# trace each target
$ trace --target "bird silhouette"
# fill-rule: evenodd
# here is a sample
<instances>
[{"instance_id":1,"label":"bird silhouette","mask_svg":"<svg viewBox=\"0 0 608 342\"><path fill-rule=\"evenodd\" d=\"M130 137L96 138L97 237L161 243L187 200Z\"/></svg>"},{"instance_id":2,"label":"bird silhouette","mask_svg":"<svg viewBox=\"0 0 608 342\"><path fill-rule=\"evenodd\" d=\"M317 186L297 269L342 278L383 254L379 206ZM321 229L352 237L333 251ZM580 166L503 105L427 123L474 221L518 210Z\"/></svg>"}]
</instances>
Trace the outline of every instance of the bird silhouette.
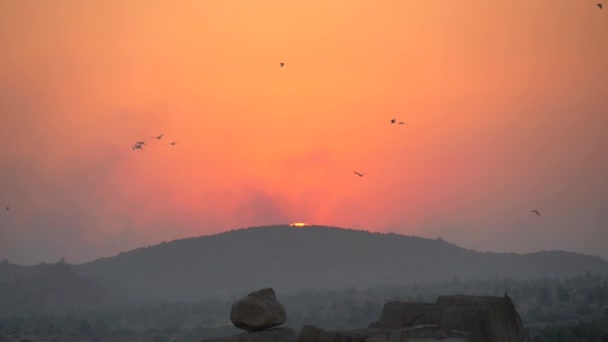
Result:
<instances>
[{"instance_id":1,"label":"bird silhouette","mask_svg":"<svg viewBox=\"0 0 608 342\"><path fill-rule=\"evenodd\" d=\"M602 3L597 3L596 6L601 10L603 6Z\"/></svg>"},{"instance_id":2,"label":"bird silhouette","mask_svg":"<svg viewBox=\"0 0 608 342\"><path fill-rule=\"evenodd\" d=\"M169 143L169 145L174 145L178 142L176 141Z\"/></svg>"},{"instance_id":3,"label":"bird silhouette","mask_svg":"<svg viewBox=\"0 0 608 342\"><path fill-rule=\"evenodd\" d=\"M365 176L363 175L365 174L361 173L354 171L354 173L360 177Z\"/></svg>"},{"instance_id":4,"label":"bird silhouette","mask_svg":"<svg viewBox=\"0 0 608 342\"><path fill-rule=\"evenodd\" d=\"M394 124L396 121L396 119L391 119L391 124Z\"/></svg>"},{"instance_id":5,"label":"bird silhouette","mask_svg":"<svg viewBox=\"0 0 608 342\"><path fill-rule=\"evenodd\" d=\"M281 62L280 65L280 67L282 67L286 64L282 62Z\"/></svg>"},{"instance_id":6,"label":"bird silhouette","mask_svg":"<svg viewBox=\"0 0 608 342\"><path fill-rule=\"evenodd\" d=\"M162 138L164 134L165 133L161 134L158 136L153 137L151 138L155 138L159 140L162 139Z\"/></svg>"},{"instance_id":7,"label":"bird silhouette","mask_svg":"<svg viewBox=\"0 0 608 342\"><path fill-rule=\"evenodd\" d=\"M532 210L532 214L533 213L537 215L540 216L540 214L538 210Z\"/></svg>"},{"instance_id":8,"label":"bird silhouette","mask_svg":"<svg viewBox=\"0 0 608 342\"><path fill-rule=\"evenodd\" d=\"M402 125L405 123L402 121L401 121L397 124Z\"/></svg>"},{"instance_id":9,"label":"bird silhouette","mask_svg":"<svg viewBox=\"0 0 608 342\"><path fill-rule=\"evenodd\" d=\"M142 149L143 151L143 148L144 142L138 142L133 146L132 150L138 149Z\"/></svg>"}]
</instances>

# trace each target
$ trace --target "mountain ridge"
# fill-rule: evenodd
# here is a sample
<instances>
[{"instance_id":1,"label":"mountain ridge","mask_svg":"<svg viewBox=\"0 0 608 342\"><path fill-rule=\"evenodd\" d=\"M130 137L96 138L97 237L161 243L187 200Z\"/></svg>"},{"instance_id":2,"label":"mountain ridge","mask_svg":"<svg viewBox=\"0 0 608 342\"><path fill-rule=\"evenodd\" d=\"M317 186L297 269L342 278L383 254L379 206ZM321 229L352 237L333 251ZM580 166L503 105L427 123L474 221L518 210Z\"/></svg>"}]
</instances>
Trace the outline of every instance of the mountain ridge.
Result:
<instances>
[{"instance_id":1,"label":"mountain ridge","mask_svg":"<svg viewBox=\"0 0 608 342\"><path fill-rule=\"evenodd\" d=\"M313 288L342 288L351 286L366 287L391 283L422 283L460 278L485 279L506 277L519 278L562 277L582 274L588 272L608 274L608 262L598 257L573 252L545 251L525 254L482 252L463 248L441 239L431 239L391 233L374 233L360 230L323 226L292 227L287 225L276 225L235 229L217 234L175 240L120 253L112 257L102 258L75 266L81 274L120 294L156 300L196 300L207 297L224 296L233 297L256 288L271 286L283 293Z\"/></svg>"}]
</instances>

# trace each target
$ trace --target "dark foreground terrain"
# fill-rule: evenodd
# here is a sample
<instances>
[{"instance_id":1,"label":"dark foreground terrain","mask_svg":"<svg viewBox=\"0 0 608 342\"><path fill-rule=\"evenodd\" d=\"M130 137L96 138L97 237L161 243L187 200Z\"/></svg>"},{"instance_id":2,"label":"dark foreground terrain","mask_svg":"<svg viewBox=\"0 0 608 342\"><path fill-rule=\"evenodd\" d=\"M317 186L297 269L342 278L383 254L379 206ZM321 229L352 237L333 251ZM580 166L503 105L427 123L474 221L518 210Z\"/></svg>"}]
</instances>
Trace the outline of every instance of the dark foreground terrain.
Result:
<instances>
[{"instance_id":1,"label":"dark foreground terrain","mask_svg":"<svg viewBox=\"0 0 608 342\"><path fill-rule=\"evenodd\" d=\"M385 303L392 300L397 301L436 302L439 295L460 294L502 296L506 290L533 341L600 341L608 332L608 277L588 274L582 276L559 279L552 278L529 280L498 279L483 281L467 281L455 279L421 286L416 284L384 286L364 289L322 290L306 291L290 295L278 295L287 312L286 327L299 331L303 326L312 325L328 330L345 330L362 328L377 320ZM240 333L230 322L230 308L233 300L206 300L193 303L168 303L119 308L76 310L53 314L42 314L34 312L19 315L4 313L0 318L0 341L148 341L165 342L172 341L187 342L232 335Z\"/></svg>"},{"instance_id":2,"label":"dark foreground terrain","mask_svg":"<svg viewBox=\"0 0 608 342\"><path fill-rule=\"evenodd\" d=\"M519 315L509 297L460 295L454 296L440 296L435 303L396 301L389 301L383 307L379 320L371 323L368 327L355 329L329 331L313 325L306 325L297 332L288 328L276 328L285 322L285 310L271 288L265 288L251 293L233 303L230 317L233 324L247 332L230 336L207 340L202 342L267 342L271 341L292 342L323 342L327 341L344 342L419 342L439 339L457 342L483 342L490 341L521 342L529 340Z\"/></svg>"},{"instance_id":3,"label":"dark foreground terrain","mask_svg":"<svg viewBox=\"0 0 608 342\"><path fill-rule=\"evenodd\" d=\"M526 254L481 253L456 246L440 239L435 240L392 234L383 234L328 227L297 228L280 226L236 230L216 235L180 240L140 249L79 265L72 265L64 261L27 266L14 265L7 261L0 262L0 341L192 341L235 334L239 332L229 321L231 303L254 289L271 286L278 293L287 311L286 327L299 331L306 324L329 330L357 329L377 320L385 303L392 300L433 303L442 295L502 296L507 292L532 339L538 341L598 341L608 333L608 262L598 257L555 251Z\"/></svg>"}]
</instances>

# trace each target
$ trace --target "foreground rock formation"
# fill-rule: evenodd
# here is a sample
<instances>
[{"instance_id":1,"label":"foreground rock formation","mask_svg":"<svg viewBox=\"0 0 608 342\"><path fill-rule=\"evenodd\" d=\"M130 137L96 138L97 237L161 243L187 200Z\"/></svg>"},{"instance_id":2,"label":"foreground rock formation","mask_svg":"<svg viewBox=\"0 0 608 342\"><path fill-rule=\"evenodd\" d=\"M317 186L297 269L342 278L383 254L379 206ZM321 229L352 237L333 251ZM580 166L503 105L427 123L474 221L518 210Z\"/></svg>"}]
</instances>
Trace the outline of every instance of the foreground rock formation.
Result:
<instances>
[{"instance_id":1,"label":"foreground rock formation","mask_svg":"<svg viewBox=\"0 0 608 342\"><path fill-rule=\"evenodd\" d=\"M442 331L448 334L453 334L457 332L466 332L471 342L482 341L513 341L520 342L524 340L525 336L523 324L510 299L506 297L482 296L470 296L459 295L455 296L440 296L436 303L422 303L393 301L385 304L379 321L371 324L371 328L395 329L420 325L438 325Z\"/></svg>"},{"instance_id":2,"label":"foreground rock formation","mask_svg":"<svg viewBox=\"0 0 608 342\"><path fill-rule=\"evenodd\" d=\"M522 322L511 300L507 297L481 296L440 296L436 303L426 303L395 301L387 302L384 306L379 321L372 323L366 328L342 331L328 331L312 325L303 326L298 336L290 329L284 328L265 330L269 326L274 326L284 323L286 319L285 310L277 301L273 289L265 289L253 293L233 304L231 319L235 326L251 331L256 331L208 341L219 342L295 341L306 342L419 342L435 340L469 342L519 342L528 341Z\"/></svg>"},{"instance_id":3,"label":"foreground rock formation","mask_svg":"<svg viewBox=\"0 0 608 342\"><path fill-rule=\"evenodd\" d=\"M238 328L249 331L259 331L275 327L283 324L286 320L286 313L284 307L276 298L276 294L272 288L266 288L251 293L245 297L234 302L231 309L230 318L231 322Z\"/></svg>"},{"instance_id":4,"label":"foreground rock formation","mask_svg":"<svg viewBox=\"0 0 608 342\"><path fill-rule=\"evenodd\" d=\"M235 327L248 331L249 332L227 337L206 340L206 342L297 342L297 336L295 332L288 328L274 328L286 322L286 313L282 304L277 300L275 292L272 288L265 288L254 292L234 302L231 308L230 319Z\"/></svg>"}]
</instances>

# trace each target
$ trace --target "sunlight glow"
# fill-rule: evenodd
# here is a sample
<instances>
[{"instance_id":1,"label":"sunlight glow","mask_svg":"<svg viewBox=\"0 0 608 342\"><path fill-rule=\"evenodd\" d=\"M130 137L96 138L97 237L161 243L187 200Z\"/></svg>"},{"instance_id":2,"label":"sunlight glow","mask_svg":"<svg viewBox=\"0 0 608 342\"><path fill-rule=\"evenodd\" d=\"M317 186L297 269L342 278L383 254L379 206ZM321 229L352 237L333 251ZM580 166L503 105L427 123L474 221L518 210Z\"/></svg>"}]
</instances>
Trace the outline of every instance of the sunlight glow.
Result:
<instances>
[{"instance_id":1,"label":"sunlight glow","mask_svg":"<svg viewBox=\"0 0 608 342\"><path fill-rule=\"evenodd\" d=\"M293 227L295 226L296 227L302 227L309 226L305 223L293 223L289 225Z\"/></svg>"}]
</instances>

